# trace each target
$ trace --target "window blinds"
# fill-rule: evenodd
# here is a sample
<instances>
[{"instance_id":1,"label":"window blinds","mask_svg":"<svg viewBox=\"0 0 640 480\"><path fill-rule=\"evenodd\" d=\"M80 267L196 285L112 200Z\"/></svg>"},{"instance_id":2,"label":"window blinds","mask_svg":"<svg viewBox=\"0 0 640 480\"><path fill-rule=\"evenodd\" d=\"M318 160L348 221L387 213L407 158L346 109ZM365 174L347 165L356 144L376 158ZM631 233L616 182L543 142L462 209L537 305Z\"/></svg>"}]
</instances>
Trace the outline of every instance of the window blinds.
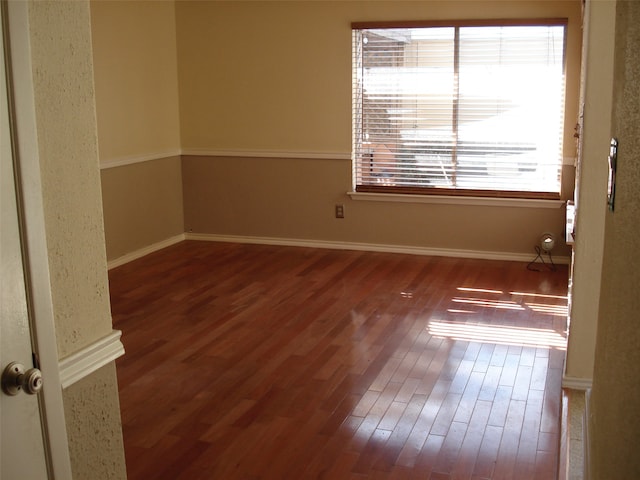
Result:
<instances>
[{"instance_id":1,"label":"window blinds","mask_svg":"<svg viewBox=\"0 0 640 480\"><path fill-rule=\"evenodd\" d=\"M357 191L383 191L392 192L486 194L513 196L544 196L556 198L559 194L562 151L564 88L564 50L565 24L547 25L465 25L400 28L353 28L353 127L354 183Z\"/></svg>"}]
</instances>

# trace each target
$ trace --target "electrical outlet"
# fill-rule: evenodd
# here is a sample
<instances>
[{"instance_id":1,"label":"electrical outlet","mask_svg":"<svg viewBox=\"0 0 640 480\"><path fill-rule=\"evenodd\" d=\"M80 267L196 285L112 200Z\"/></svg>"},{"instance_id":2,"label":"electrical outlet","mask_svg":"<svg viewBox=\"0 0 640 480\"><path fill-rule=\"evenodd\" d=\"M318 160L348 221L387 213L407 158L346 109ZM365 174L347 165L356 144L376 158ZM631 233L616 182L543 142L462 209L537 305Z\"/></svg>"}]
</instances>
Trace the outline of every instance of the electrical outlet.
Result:
<instances>
[{"instance_id":1,"label":"electrical outlet","mask_svg":"<svg viewBox=\"0 0 640 480\"><path fill-rule=\"evenodd\" d=\"M335 217L338 218L344 218L344 205L340 204L336 204L338 205L335 205Z\"/></svg>"}]
</instances>

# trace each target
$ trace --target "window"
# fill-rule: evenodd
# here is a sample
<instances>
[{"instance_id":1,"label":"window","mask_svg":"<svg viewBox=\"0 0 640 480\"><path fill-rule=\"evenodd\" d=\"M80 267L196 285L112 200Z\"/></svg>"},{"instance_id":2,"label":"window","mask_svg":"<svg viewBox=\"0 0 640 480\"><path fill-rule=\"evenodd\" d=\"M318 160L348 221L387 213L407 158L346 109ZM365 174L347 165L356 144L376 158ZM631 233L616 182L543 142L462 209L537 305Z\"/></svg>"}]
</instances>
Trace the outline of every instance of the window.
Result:
<instances>
[{"instance_id":1,"label":"window","mask_svg":"<svg viewBox=\"0 0 640 480\"><path fill-rule=\"evenodd\" d=\"M538 198L559 198L562 157L564 94L564 62L565 20L549 20L541 24L508 22L497 25L488 22L423 26L353 25L353 171L355 191L366 192L408 193Z\"/></svg>"}]
</instances>

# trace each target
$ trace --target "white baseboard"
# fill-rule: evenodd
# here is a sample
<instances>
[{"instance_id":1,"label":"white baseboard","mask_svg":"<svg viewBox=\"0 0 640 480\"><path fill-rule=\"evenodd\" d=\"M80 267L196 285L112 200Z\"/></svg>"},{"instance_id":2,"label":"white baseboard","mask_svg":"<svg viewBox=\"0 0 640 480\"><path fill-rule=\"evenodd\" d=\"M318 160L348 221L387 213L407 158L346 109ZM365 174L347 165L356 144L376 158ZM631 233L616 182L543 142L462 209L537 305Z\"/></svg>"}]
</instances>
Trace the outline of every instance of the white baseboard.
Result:
<instances>
[{"instance_id":1,"label":"white baseboard","mask_svg":"<svg viewBox=\"0 0 640 480\"><path fill-rule=\"evenodd\" d=\"M587 379L583 378L575 377L564 375L562 381L562 387L570 389L586 391L592 388L592 379L588 378Z\"/></svg>"},{"instance_id":2,"label":"white baseboard","mask_svg":"<svg viewBox=\"0 0 640 480\"><path fill-rule=\"evenodd\" d=\"M583 480L588 480L591 478L590 465L590 458L591 454L589 433L590 425L589 418L590 420L590 402L591 390L590 388L585 391L585 408L583 422L583 458L584 462L583 475Z\"/></svg>"},{"instance_id":3,"label":"white baseboard","mask_svg":"<svg viewBox=\"0 0 640 480\"><path fill-rule=\"evenodd\" d=\"M185 240L185 234L180 234L175 236L129 253L108 262L108 270L120 266L137 259L154 252Z\"/></svg>"},{"instance_id":4,"label":"white baseboard","mask_svg":"<svg viewBox=\"0 0 640 480\"><path fill-rule=\"evenodd\" d=\"M81 350L65 358L59 362L60 378L62 388L65 389L94 372L108 363L118 358L124 354L124 347L120 340L121 335L121 331L114 329L111 333L93 343Z\"/></svg>"},{"instance_id":5,"label":"white baseboard","mask_svg":"<svg viewBox=\"0 0 640 480\"><path fill-rule=\"evenodd\" d=\"M362 243L315 240L269 237L240 236L209 234L185 233L185 239L190 240L275 245L348 250L369 251L434 256L511 261L528 262L534 259L534 255L508 252L499 252L449 249L409 246ZM553 260L559 264L569 264L569 257L560 257Z\"/></svg>"},{"instance_id":6,"label":"white baseboard","mask_svg":"<svg viewBox=\"0 0 640 480\"><path fill-rule=\"evenodd\" d=\"M243 236L194 233L190 232L172 237L127 254L108 262L108 270L120 266L154 252L185 240L239 243L287 246L364 251L409 254L415 255L478 259L526 262L530 262L535 255L510 252L500 252L437 248L410 246L316 240L273 237ZM569 264L569 257L558 257L553 260L557 264Z\"/></svg>"}]
</instances>

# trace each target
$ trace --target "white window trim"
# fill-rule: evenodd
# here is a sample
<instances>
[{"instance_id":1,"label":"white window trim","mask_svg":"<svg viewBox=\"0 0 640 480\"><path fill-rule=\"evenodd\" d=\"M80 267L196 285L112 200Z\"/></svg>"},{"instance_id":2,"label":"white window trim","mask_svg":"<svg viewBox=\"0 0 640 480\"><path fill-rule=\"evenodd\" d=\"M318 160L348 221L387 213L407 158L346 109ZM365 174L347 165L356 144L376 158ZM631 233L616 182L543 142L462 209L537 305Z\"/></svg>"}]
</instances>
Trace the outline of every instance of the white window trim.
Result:
<instances>
[{"instance_id":1,"label":"white window trim","mask_svg":"<svg viewBox=\"0 0 640 480\"><path fill-rule=\"evenodd\" d=\"M379 201L383 199L393 202L447 204L528 207L537 208L554 208L558 205L564 205L567 200L538 197L529 199L525 198L509 198L508 195L512 190L495 190L504 193L505 197L499 196L495 197L488 193L486 196L478 192L473 192L481 195L472 197L463 194L467 188L450 187L450 190L460 190L460 200L456 194L445 195L429 192L427 187L424 193L401 193L402 187L397 187L397 194L392 187L387 193L383 190L379 193L372 190L356 192L353 186L354 191L348 193L352 199ZM402 25L403 22L398 22L398 28L407 28L451 26L458 28L472 26L483 26L486 22L481 21L469 23L465 21L455 22L423 22L428 24L422 25L420 21L413 25ZM353 31L365 29L391 29L397 22L384 22L380 26L374 22L355 23L351 24ZM352 177L355 184L356 150L356 128L354 123L353 128L353 142L352 151L354 171ZM564 40L566 44L567 19L546 19L541 25L548 21L550 25L564 25L565 33ZM520 21L504 20L495 20L495 26L521 25ZM523 20L522 25L538 25L533 19L531 23ZM559 165L560 170L566 163L566 158L562 158ZM527 193L527 190L513 190L514 193ZM562 180L560 180L560 190L556 193L562 194ZM352 86L352 110L354 107L354 99ZM559 140L561 152L563 147L563 140ZM355 120L355 110L352 114L352 123ZM352 37L352 55L354 55L353 44L354 40ZM432 196L436 198L413 198L416 197L430 197ZM566 108L566 99L562 109ZM494 25L493 21L486 24Z\"/></svg>"},{"instance_id":2,"label":"white window trim","mask_svg":"<svg viewBox=\"0 0 640 480\"><path fill-rule=\"evenodd\" d=\"M361 201L389 202L394 203L435 204L448 205L486 206L495 207L542 208L547 209L562 208L566 202L565 200L534 199L518 198L494 197L453 196L441 195L430 195L378 193L360 192L351 191L347 193L352 200Z\"/></svg>"}]
</instances>

